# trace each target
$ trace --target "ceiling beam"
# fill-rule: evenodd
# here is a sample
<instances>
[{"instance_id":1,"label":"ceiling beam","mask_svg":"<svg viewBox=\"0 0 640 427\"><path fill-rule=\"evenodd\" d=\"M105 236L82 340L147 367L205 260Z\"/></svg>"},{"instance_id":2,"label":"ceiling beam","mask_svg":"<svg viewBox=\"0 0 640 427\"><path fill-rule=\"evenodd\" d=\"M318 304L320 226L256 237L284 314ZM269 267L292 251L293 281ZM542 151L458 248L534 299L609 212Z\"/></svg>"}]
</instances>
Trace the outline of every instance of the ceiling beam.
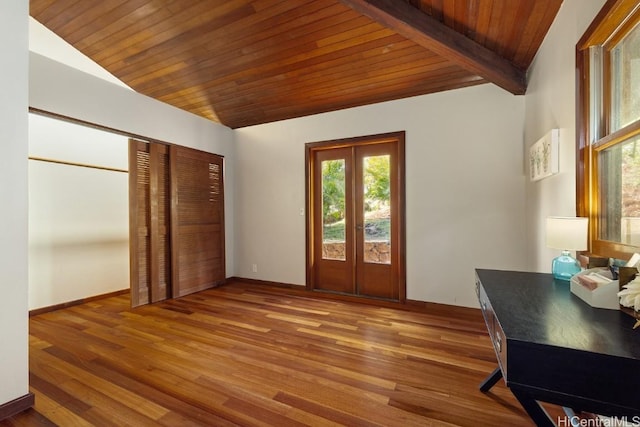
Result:
<instances>
[{"instance_id":1,"label":"ceiling beam","mask_svg":"<svg viewBox=\"0 0 640 427\"><path fill-rule=\"evenodd\" d=\"M390 29L435 53L444 57L452 62L516 95L523 95L526 91L526 72L517 67L503 57L450 28L403 0L340 0L346 5Z\"/></svg>"}]
</instances>

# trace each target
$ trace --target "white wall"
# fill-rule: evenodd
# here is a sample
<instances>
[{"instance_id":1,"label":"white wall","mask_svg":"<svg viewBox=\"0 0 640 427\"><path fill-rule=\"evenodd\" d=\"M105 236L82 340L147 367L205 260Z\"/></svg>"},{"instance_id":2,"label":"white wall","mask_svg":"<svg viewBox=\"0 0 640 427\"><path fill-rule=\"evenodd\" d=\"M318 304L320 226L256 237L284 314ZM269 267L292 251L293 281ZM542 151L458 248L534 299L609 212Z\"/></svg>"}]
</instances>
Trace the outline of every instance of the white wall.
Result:
<instances>
[{"instance_id":1,"label":"white wall","mask_svg":"<svg viewBox=\"0 0 640 427\"><path fill-rule=\"evenodd\" d=\"M397 131L406 130L407 295L409 299L477 307L474 289L474 268L522 269L525 265L524 219L525 213L522 129L524 117L524 98L511 95L491 84L473 87L240 129L236 130L236 270L238 276L299 285L305 285L305 218L299 214L305 200L305 143ZM252 273L251 264L258 264L258 273Z\"/></svg>"},{"instance_id":2,"label":"white wall","mask_svg":"<svg viewBox=\"0 0 640 427\"><path fill-rule=\"evenodd\" d=\"M225 157L225 204L226 268L227 276L235 276L234 259L234 222L233 207L235 194L233 176L235 148L233 143L234 135L231 129L137 93L38 54L31 52L29 74L29 105L34 108L85 121L128 133L211 152Z\"/></svg>"},{"instance_id":3,"label":"white wall","mask_svg":"<svg viewBox=\"0 0 640 427\"><path fill-rule=\"evenodd\" d=\"M545 238L545 220L548 215L576 216L576 178L575 159L576 155L575 104L575 45L605 2L604 0L565 0L529 71L529 83L525 101L525 117L524 138L526 150L552 128L560 128L560 174L535 182L527 181L526 188L527 207L526 236L528 260L527 269L535 271L550 272L552 259L559 255L558 251L546 247Z\"/></svg>"},{"instance_id":4,"label":"white wall","mask_svg":"<svg viewBox=\"0 0 640 427\"><path fill-rule=\"evenodd\" d=\"M29 156L123 170L125 172L33 160L29 160L29 309L46 307L129 288L128 173L128 139L123 136L38 115L30 114L29 119Z\"/></svg>"},{"instance_id":5,"label":"white wall","mask_svg":"<svg viewBox=\"0 0 640 427\"><path fill-rule=\"evenodd\" d=\"M0 4L0 68L2 75L0 82L0 129L2 152L0 159L0 198L2 202L0 210L0 396L0 405L26 395L28 391L28 320L27 297L28 285L27 214L28 210L27 193L27 144L28 126L27 122L28 90L28 2L20 0L4 0Z\"/></svg>"},{"instance_id":6,"label":"white wall","mask_svg":"<svg viewBox=\"0 0 640 427\"><path fill-rule=\"evenodd\" d=\"M29 50L33 52L49 58L113 83L130 89L128 86L96 63L88 57L80 52L68 43L32 17L29 17Z\"/></svg>"}]
</instances>

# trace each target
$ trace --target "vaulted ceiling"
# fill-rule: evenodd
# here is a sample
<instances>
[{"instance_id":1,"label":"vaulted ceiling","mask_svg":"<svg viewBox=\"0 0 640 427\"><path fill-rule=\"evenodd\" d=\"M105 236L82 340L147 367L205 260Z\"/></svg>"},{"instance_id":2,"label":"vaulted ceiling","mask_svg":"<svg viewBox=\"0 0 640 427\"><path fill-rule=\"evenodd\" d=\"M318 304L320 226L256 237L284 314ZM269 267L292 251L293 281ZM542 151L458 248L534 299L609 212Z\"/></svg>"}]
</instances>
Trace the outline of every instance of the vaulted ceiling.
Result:
<instances>
[{"instance_id":1,"label":"vaulted ceiling","mask_svg":"<svg viewBox=\"0 0 640 427\"><path fill-rule=\"evenodd\" d=\"M560 7L562 0L100 0L30 0L30 15L136 91L230 127L235 128L491 82L514 94L526 92L526 72Z\"/></svg>"}]
</instances>

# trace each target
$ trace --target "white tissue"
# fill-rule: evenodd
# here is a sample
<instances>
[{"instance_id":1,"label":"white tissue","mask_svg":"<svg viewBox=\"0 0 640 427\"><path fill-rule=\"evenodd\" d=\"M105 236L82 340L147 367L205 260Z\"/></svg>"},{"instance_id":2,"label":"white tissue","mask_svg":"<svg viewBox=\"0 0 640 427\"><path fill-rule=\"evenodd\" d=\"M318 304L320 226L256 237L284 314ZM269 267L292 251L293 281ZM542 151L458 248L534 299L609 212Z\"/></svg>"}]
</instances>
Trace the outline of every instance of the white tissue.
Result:
<instances>
[{"instance_id":1,"label":"white tissue","mask_svg":"<svg viewBox=\"0 0 640 427\"><path fill-rule=\"evenodd\" d=\"M623 286L623 290L622 290L617 294L620 299L620 304L625 307L632 308L636 311L640 311L640 278L635 278L634 280Z\"/></svg>"}]
</instances>

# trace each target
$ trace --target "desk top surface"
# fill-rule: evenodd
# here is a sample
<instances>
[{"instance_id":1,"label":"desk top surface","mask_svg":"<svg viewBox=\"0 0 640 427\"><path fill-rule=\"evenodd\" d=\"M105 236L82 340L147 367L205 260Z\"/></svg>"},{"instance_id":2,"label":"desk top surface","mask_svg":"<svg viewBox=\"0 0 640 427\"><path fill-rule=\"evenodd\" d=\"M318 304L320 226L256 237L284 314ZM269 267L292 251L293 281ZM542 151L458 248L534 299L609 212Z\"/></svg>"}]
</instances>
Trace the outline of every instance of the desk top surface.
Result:
<instances>
[{"instance_id":1,"label":"desk top surface","mask_svg":"<svg viewBox=\"0 0 640 427\"><path fill-rule=\"evenodd\" d=\"M493 309L507 339L530 342L574 349L632 359L640 360L640 329L632 330L636 319L618 310L593 308L571 293L569 282L554 280L551 274L477 269L476 271Z\"/></svg>"}]
</instances>

